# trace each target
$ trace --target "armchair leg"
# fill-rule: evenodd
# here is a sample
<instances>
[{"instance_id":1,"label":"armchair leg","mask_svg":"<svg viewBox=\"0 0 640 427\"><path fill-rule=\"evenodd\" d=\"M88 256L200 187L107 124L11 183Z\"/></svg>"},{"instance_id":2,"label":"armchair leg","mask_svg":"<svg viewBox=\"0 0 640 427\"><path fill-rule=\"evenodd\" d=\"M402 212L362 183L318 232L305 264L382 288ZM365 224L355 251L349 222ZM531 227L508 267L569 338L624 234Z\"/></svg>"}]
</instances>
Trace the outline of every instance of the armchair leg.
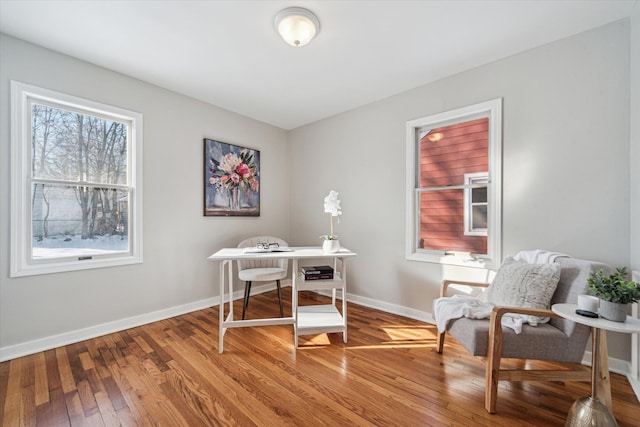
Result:
<instances>
[{"instance_id":1,"label":"armchair leg","mask_svg":"<svg viewBox=\"0 0 640 427\"><path fill-rule=\"evenodd\" d=\"M503 340L501 322L501 316L495 316L496 312L492 313L489 332L489 346L487 354L486 374L485 401L485 408L487 412L491 414L496 413L498 385L500 372L500 366Z\"/></svg>"},{"instance_id":2,"label":"armchair leg","mask_svg":"<svg viewBox=\"0 0 640 427\"><path fill-rule=\"evenodd\" d=\"M443 349L445 338L446 332L441 332L443 333L439 333L437 339L437 353L441 354L443 353Z\"/></svg>"},{"instance_id":3,"label":"armchair leg","mask_svg":"<svg viewBox=\"0 0 640 427\"><path fill-rule=\"evenodd\" d=\"M494 363L490 363L494 360L493 359L489 357L488 363L486 367L486 378L485 401L485 408L488 413L492 414L496 413L497 401L497 396L499 377L499 363L500 361L498 357L497 368Z\"/></svg>"},{"instance_id":4,"label":"armchair leg","mask_svg":"<svg viewBox=\"0 0 640 427\"><path fill-rule=\"evenodd\" d=\"M278 295L279 301L280 313L281 317L284 317L283 305L282 298L282 294L280 280L276 280Z\"/></svg>"},{"instance_id":5,"label":"armchair leg","mask_svg":"<svg viewBox=\"0 0 640 427\"><path fill-rule=\"evenodd\" d=\"M249 299L252 283L251 281L247 281L245 287L244 298L243 305L242 320L246 319L245 318L245 313L246 309L248 306Z\"/></svg>"}]
</instances>

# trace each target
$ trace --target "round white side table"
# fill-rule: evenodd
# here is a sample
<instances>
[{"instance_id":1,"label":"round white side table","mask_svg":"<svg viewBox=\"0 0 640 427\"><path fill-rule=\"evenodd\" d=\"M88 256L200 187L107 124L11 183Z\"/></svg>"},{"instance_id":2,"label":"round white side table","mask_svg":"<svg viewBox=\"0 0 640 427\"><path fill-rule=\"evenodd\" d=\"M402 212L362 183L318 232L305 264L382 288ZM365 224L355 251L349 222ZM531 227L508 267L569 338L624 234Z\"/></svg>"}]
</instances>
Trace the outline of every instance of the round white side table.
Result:
<instances>
[{"instance_id":1,"label":"round white side table","mask_svg":"<svg viewBox=\"0 0 640 427\"><path fill-rule=\"evenodd\" d=\"M611 410L611 402L610 383L607 360L608 356L606 341L606 331L611 331L625 333L640 333L640 320L627 316L626 322L615 322L601 318L592 318L576 314L577 304L554 304L551 308L554 313L566 319L592 327L592 359L591 396L582 398L574 402L569 413L565 426L618 426ZM605 381L604 387L600 387L599 381Z\"/></svg>"}]
</instances>

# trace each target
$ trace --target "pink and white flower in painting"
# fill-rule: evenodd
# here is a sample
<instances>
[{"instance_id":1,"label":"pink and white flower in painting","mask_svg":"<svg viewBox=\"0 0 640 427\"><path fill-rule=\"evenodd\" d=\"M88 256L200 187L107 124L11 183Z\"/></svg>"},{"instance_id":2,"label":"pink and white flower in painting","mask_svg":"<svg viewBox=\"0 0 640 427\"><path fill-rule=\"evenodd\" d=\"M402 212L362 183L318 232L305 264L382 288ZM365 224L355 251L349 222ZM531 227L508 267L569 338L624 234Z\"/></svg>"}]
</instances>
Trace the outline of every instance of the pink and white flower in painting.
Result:
<instances>
[{"instance_id":1,"label":"pink and white flower in painting","mask_svg":"<svg viewBox=\"0 0 640 427\"><path fill-rule=\"evenodd\" d=\"M235 188L257 192L259 188L259 182L256 176L256 172L257 166L254 161L253 156L250 150L244 149L238 155L232 152L225 154L219 162L212 158L210 160L212 176L209 179L209 183L215 186L218 191L224 189L231 190Z\"/></svg>"}]
</instances>

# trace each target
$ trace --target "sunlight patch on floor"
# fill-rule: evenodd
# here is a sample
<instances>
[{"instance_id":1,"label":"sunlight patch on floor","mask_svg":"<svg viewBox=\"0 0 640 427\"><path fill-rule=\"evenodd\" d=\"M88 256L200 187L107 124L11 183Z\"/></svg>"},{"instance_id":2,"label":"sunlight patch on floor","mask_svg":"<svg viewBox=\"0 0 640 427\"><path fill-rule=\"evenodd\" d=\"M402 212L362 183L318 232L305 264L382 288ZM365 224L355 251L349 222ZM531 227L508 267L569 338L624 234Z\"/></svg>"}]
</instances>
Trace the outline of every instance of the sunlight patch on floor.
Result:
<instances>
[{"instance_id":1,"label":"sunlight patch on floor","mask_svg":"<svg viewBox=\"0 0 640 427\"><path fill-rule=\"evenodd\" d=\"M350 346L347 348L353 350L407 348L424 348L436 346L436 335L434 326L397 325L381 326L381 330L385 332L389 339L376 344L360 346Z\"/></svg>"},{"instance_id":2,"label":"sunlight patch on floor","mask_svg":"<svg viewBox=\"0 0 640 427\"><path fill-rule=\"evenodd\" d=\"M317 348L321 348L328 345L332 345L328 335L326 334L321 334L317 335L312 338L305 338L304 341L300 338L299 349Z\"/></svg>"},{"instance_id":3,"label":"sunlight patch on floor","mask_svg":"<svg viewBox=\"0 0 640 427\"><path fill-rule=\"evenodd\" d=\"M382 326L381 328L388 336L392 342L401 341L422 341L427 340L432 341L436 339L435 328L432 326L415 326L393 325L388 326Z\"/></svg>"},{"instance_id":4,"label":"sunlight patch on floor","mask_svg":"<svg viewBox=\"0 0 640 427\"><path fill-rule=\"evenodd\" d=\"M361 350L384 349L388 349L411 348L422 348L433 347L436 343L417 343L413 342L409 343L385 342L375 345L360 346L348 347L345 349L349 350Z\"/></svg>"}]
</instances>

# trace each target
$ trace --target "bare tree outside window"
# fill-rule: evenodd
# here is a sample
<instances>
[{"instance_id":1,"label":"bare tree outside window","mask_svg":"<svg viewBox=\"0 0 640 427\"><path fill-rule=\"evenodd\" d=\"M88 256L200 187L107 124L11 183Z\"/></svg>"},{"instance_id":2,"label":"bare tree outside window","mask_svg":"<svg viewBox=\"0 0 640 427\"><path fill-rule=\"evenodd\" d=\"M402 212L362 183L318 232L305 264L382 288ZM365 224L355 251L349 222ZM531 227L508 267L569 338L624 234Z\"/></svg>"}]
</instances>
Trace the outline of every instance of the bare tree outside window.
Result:
<instances>
[{"instance_id":1,"label":"bare tree outside window","mask_svg":"<svg viewBox=\"0 0 640 427\"><path fill-rule=\"evenodd\" d=\"M128 215L129 193L126 188L127 180L127 124L63 109L34 103L31 112L32 219L33 241L33 257L41 257L108 252L128 249Z\"/></svg>"}]
</instances>

